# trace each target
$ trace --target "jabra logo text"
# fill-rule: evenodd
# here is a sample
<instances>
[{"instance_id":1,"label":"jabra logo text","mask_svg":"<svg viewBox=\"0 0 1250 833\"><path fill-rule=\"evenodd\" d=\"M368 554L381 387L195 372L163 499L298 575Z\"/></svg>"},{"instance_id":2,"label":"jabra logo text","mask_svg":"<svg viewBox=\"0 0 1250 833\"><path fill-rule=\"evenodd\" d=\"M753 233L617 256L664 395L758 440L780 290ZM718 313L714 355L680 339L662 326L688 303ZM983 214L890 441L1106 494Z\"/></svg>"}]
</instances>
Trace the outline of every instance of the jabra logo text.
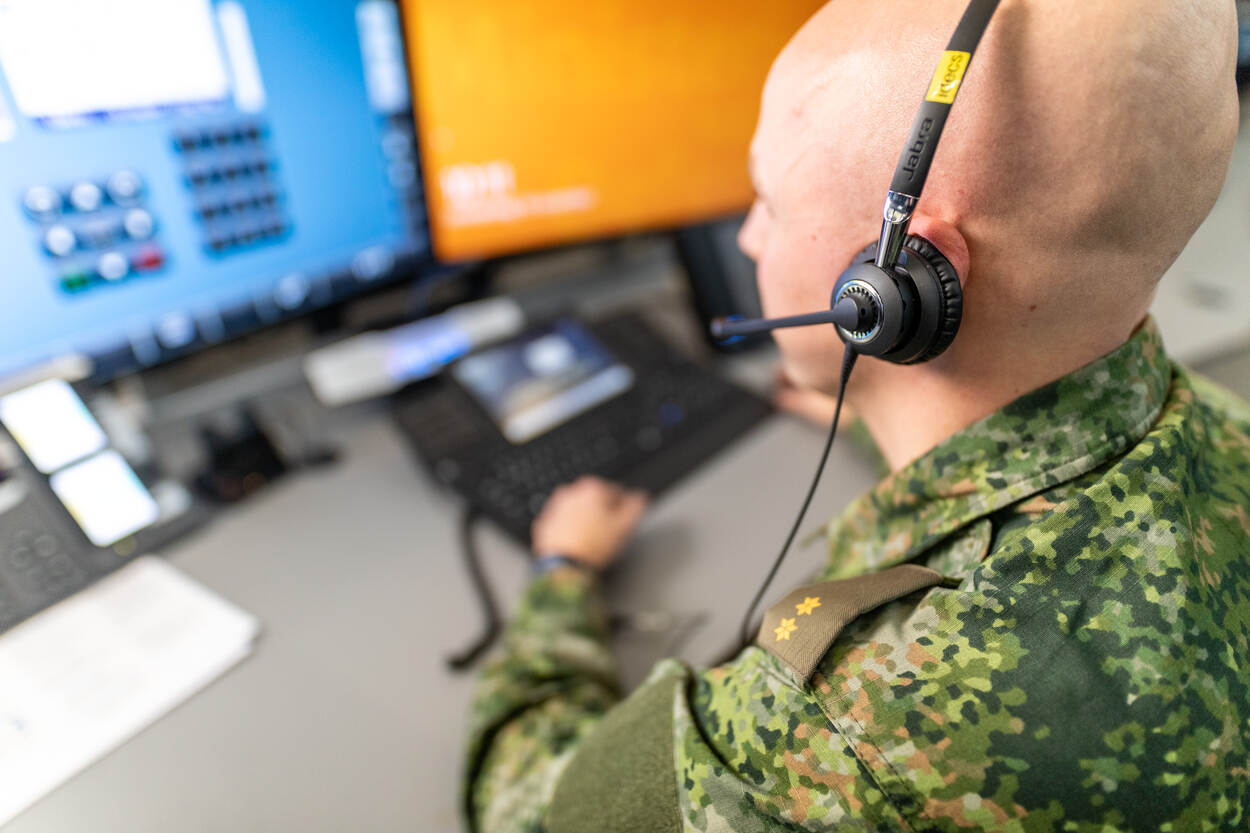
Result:
<instances>
[{"instance_id":1,"label":"jabra logo text","mask_svg":"<svg viewBox=\"0 0 1250 833\"><path fill-rule=\"evenodd\" d=\"M921 157L927 146L933 130L934 123L931 118L926 118L921 123L916 140L907 150L907 157L902 170L907 172L909 181L913 179L921 161Z\"/></svg>"}]
</instances>

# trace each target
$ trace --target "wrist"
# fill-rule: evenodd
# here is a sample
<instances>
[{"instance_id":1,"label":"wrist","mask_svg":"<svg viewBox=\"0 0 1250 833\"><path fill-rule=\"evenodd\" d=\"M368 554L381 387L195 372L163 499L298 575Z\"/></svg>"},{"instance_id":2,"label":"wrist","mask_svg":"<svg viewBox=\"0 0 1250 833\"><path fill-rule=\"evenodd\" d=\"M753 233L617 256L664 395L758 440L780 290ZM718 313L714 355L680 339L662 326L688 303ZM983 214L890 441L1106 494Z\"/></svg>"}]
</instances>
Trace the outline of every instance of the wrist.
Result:
<instances>
[{"instance_id":1,"label":"wrist","mask_svg":"<svg viewBox=\"0 0 1250 833\"><path fill-rule=\"evenodd\" d=\"M557 552L543 552L535 555L531 564L531 572L535 577L542 576L560 569L571 569L596 578L600 576L600 571L590 564L579 559Z\"/></svg>"}]
</instances>

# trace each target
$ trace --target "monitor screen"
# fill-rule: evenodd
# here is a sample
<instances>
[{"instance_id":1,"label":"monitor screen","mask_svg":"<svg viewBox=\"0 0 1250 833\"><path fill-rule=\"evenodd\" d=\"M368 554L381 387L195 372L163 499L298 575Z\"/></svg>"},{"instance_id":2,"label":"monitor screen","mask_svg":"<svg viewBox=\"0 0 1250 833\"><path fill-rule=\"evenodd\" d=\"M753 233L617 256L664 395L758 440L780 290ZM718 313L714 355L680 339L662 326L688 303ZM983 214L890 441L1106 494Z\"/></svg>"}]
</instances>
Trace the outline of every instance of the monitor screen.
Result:
<instances>
[{"instance_id":1,"label":"monitor screen","mask_svg":"<svg viewBox=\"0 0 1250 833\"><path fill-rule=\"evenodd\" d=\"M821 4L820 0L787 0L764 4L735 0L630 0L498 2L491 0L403 0L435 251L442 258L452 260L491 255L638 230L678 226L741 211L753 197L747 169L748 148L767 71L783 45Z\"/></svg>"},{"instance_id":2,"label":"monitor screen","mask_svg":"<svg viewBox=\"0 0 1250 833\"><path fill-rule=\"evenodd\" d=\"M422 264L428 245L399 15L391 0L0 0L0 294L0 375L73 352L94 357L99 377L147 365L349 296L396 275L410 275Z\"/></svg>"}]
</instances>

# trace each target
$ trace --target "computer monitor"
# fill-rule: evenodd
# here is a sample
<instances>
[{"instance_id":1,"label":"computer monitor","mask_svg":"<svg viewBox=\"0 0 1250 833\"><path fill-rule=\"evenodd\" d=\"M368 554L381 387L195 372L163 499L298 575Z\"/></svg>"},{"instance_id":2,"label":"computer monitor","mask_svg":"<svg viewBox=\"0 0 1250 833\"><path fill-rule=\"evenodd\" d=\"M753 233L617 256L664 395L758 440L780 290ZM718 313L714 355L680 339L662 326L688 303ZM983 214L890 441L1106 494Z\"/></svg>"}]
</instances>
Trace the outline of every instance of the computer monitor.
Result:
<instances>
[{"instance_id":1,"label":"computer monitor","mask_svg":"<svg viewBox=\"0 0 1250 833\"><path fill-rule=\"evenodd\" d=\"M0 0L0 350L0 376L69 353L91 355L100 378L153 363L345 298L421 267L428 245L398 7L385 0Z\"/></svg>"},{"instance_id":2,"label":"computer monitor","mask_svg":"<svg viewBox=\"0 0 1250 833\"><path fill-rule=\"evenodd\" d=\"M530 0L402 0L434 243L438 256L451 260L488 256L640 230L675 227L741 211L752 201L746 158L765 77L774 57L822 0L780 0L765 4L733 0Z\"/></svg>"}]
</instances>

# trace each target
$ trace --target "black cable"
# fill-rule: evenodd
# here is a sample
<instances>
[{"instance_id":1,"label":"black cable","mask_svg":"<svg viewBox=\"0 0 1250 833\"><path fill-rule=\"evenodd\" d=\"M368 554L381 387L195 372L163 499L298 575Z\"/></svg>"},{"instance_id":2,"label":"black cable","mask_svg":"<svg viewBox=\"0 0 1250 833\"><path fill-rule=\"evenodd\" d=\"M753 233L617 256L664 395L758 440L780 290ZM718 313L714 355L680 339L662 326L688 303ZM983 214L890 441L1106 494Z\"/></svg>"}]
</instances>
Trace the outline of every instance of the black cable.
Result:
<instances>
[{"instance_id":1,"label":"black cable","mask_svg":"<svg viewBox=\"0 0 1250 833\"><path fill-rule=\"evenodd\" d=\"M781 550L747 610L740 628L741 646L739 650L752 642L751 625L755 611L769 588L785 558L798 532L819 484L836 435L846 387L855 364L858 354L851 345L847 343L844 352L836 404L832 424L815 475L799 512Z\"/></svg>"},{"instance_id":2,"label":"black cable","mask_svg":"<svg viewBox=\"0 0 1250 833\"><path fill-rule=\"evenodd\" d=\"M497 603L486 577L473 533L474 527L480 516L473 508L466 508L461 517L460 532L461 551L465 561L470 582L479 599L485 623L484 630L471 644L461 651L448 657L446 663L449 669L458 672L466 671L494 644L502 629L502 622Z\"/></svg>"}]
</instances>

